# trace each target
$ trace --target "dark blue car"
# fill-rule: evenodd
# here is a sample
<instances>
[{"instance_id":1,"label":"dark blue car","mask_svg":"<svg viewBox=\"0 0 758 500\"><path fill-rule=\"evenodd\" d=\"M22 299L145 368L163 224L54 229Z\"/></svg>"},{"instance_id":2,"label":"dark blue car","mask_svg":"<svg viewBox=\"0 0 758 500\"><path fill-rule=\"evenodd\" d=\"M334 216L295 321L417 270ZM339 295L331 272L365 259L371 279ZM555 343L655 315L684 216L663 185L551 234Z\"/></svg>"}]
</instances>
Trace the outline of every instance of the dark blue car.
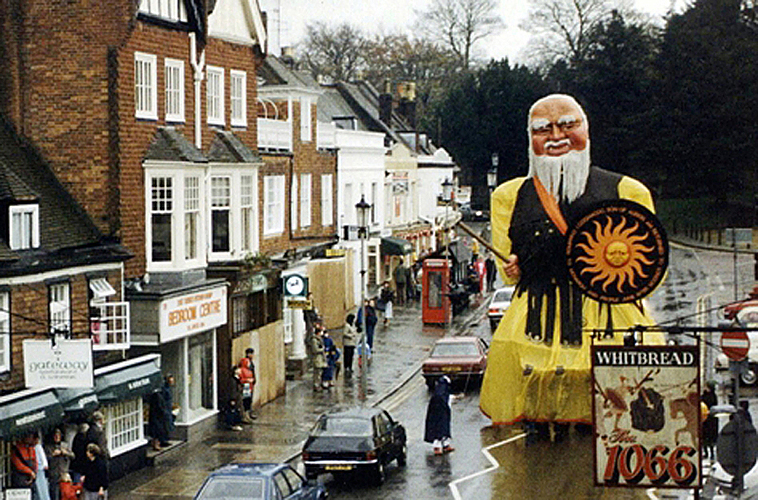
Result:
<instances>
[{"instance_id":1,"label":"dark blue car","mask_svg":"<svg viewBox=\"0 0 758 500\"><path fill-rule=\"evenodd\" d=\"M196 500L325 500L329 496L323 484L306 481L300 474L287 464L257 463L247 463L245 464L230 464L220 468L210 474L194 498Z\"/></svg>"}]
</instances>

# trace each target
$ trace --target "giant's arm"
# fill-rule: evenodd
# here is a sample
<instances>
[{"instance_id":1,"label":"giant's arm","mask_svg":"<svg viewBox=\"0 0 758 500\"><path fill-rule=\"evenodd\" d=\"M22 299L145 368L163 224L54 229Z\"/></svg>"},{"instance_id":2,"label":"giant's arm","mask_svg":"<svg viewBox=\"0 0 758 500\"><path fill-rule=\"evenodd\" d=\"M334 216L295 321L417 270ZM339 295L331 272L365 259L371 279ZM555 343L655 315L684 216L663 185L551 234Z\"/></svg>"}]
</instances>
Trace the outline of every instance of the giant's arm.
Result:
<instances>
[{"instance_id":1,"label":"giant's arm","mask_svg":"<svg viewBox=\"0 0 758 500\"><path fill-rule=\"evenodd\" d=\"M491 226L492 242L495 249L503 256L508 257L511 253L511 241L508 235L513 211L519 189L526 178L517 178L500 185L493 193L491 197ZM497 265L501 278L505 284L515 284L515 280L507 277L504 270L504 262L496 256Z\"/></svg>"}]
</instances>

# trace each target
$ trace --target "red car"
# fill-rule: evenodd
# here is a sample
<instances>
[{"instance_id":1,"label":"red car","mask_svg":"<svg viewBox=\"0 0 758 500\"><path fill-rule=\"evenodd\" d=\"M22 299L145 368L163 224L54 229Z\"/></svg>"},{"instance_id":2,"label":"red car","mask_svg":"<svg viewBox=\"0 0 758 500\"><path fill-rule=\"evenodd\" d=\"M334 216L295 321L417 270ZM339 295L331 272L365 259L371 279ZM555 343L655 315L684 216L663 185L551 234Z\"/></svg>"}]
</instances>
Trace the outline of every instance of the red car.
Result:
<instances>
[{"instance_id":1,"label":"red car","mask_svg":"<svg viewBox=\"0 0 758 500\"><path fill-rule=\"evenodd\" d=\"M452 382L465 382L467 386L469 382L481 383L486 368L488 345L483 339L473 336L444 337L437 341L429 358L424 362L422 367L423 375L429 388L433 389L437 379L444 375L448 376Z\"/></svg>"}]
</instances>

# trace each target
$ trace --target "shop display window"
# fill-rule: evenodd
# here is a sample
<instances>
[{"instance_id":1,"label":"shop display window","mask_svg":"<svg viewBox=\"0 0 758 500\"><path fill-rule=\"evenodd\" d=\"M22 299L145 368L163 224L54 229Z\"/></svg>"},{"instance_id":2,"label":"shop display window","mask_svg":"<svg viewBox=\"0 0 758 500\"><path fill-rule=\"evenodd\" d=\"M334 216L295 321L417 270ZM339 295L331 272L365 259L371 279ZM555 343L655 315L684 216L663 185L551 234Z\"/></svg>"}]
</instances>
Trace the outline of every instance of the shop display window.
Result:
<instances>
[{"instance_id":1,"label":"shop display window","mask_svg":"<svg viewBox=\"0 0 758 500\"><path fill-rule=\"evenodd\" d=\"M142 397L124 401L111 405L105 407L106 427L106 435L108 438L108 445L111 456L117 455L121 452L126 451L142 444L144 440L143 425L143 406Z\"/></svg>"}]
</instances>

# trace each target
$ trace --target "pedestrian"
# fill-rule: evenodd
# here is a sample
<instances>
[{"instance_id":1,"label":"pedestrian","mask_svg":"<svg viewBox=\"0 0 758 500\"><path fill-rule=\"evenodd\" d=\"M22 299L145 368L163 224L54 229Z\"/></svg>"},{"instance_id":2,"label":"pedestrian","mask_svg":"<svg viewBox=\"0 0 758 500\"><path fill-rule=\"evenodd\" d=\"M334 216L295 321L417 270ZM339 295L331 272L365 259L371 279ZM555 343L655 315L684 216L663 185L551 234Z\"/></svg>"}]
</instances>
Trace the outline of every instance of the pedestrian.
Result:
<instances>
[{"instance_id":1,"label":"pedestrian","mask_svg":"<svg viewBox=\"0 0 758 500\"><path fill-rule=\"evenodd\" d=\"M494 284L496 276L496 264L494 259L491 253L488 253L487 257L485 261L485 265L487 285L487 291L490 292L494 291Z\"/></svg>"},{"instance_id":2,"label":"pedestrian","mask_svg":"<svg viewBox=\"0 0 758 500\"><path fill-rule=\"evenodd\" d=\"M61 496L59 485L63 474L68 474L71 461L74 457L74 453L63 440L63 430L56 427L49 435L46 440L44 450L48 460L48 477L50 496L51 500L60 500Z\"/></svg>"},{"instance_id":3,"label":"pedestrian","mask_svg":"<svg viewBox=\"0 0 758 500\"><path fill-rule=\"evenodd\" d=\"M35 434L35 452L37 463L37 473L34 487L37 493L37 498L40 500L50 500L50 491L47 476L49 465L44 448L39 438L39 435Z\"/></svg>"},{"instance_id":4,"label":"pedestrian","mask_svg":"<svg viewBox=\"0 0 758 500\"><path fill-rule=\"evenodd\" d=\"M313 295L310 291L307 296L307 303L309 304L309 308L303 309L303 318L305 323L306 331L306 344L310 343L310 339L313 335L315 330L315 326L319 319L318 311L315 307L313 300Z\"/></svg>"},{"instance_id":5,"label":"pedestrian","mask_svg":"<svg viewBox=\"0 0 758 500\"><path fill-rule=\"evenodd\" d=\"M485 290L486 268L485 264L481 257L482 256L477 256L476 260L474 264L478 279L479 295L482 296Z\"/></svg>"},{"instance_id":6,"label":"pedestrian","mask_svg":"<svg viewBox=\"0 0 758 500\"><path fill-rule=\"evenodd\" d=\"M337 368L337 362L340 356L340 355L335 343L326 330L322 330L322 334L321 334L327 361L327 365L322 373L322 388L329 388L333 386L335 375Z\"/></svg>"},{"instance_id":7,"label":"pedestrian","mask_svg":"<svg viewBox=\"0 0 758 500\"><path fill-rule=\"evenodd\" d=\"M60 500L79 500L82 490L82 482L73 482L70 473L62 473L60 483L59 481L60 496Z\"/></svg>"},{"instance_id":8,"label":"pedestrian","mask_svg":"<svg viewBox=\"0 0 758 500\"><path fill-rule=\"evenodd\" d=\"M399 306L403 306L405 303L405 299L407 295L406 288L408 275L407 270L404 264L401 259L401 261L394 271L395 286L397 298L397 302Z\"/></svg>"},{"instance_id":9,"label":"pedestrian","mask_svg":"<svg viewBox=\"0 0 758 500\"><path fill-rule=\"evenodd\" d=\"M442 376L436 382L433 394L430 399L428 404L426 417L424 441L433 444L434 455L440 455L446 452L455 451L451 443L451 408L450 379L446 376Z\"/></svg>"},{"instance_id":10,"label":"pedestrian","mask_svg":"<svg viewBox=\"0 0 758 500\"><path fill-rule=\"evenodd\" d=\"M242 405L242 422L249 424L258 417L252 413L252 404L254 393L254 389L256 382L255 366L253 360L255 350L249 346L245 351L245 355L238 363L234 373Z\"/></svg>"},{"instance_id":11,"label":"pedestrian","mask_svg":"<svg viewBox=\"0 0 758 500\"><path fill-rule=\"evenodd\" d=\"M88 460L85 474L83 478L83 489L84 495L82 500L107 500L109 481L107 464L105 455L99 446L94 443L88 443L86 451L86 455Z\"/></svg>"},{"instance_id":12,"label":"pedestrian","mask_svg":"<svg viewBox=\"0 0 758 500\"><path fill-rule=\"evenodd\" d=\"M363 319L364 313L366 318L365 325L366 334L368 347L373 351L373 344L375 328L378 321L378 319L373 299L367 299L364 304L364 307L358 313L357 323L361 328L364 327Z\"/></svg>"},{"instance_id":13,"label":"pedestrian","mask_svg":"<svg viewBox=\"0 0 758 500\"><path fill-rule=\"evenodd\" d=\"M84 473L87 462L86 454L87 436L89 426L86 422L82 422L78 425L77 432L73 439L71 449L74 455L69 467L69 471L73 482L77 483L81 482L81 477Z\"/></svg>"},{"instance_id":14,"label":"pedestrian","mask_svg":"<svg viewBox=\"0 0 758 500\"><path fill-rule=\"evenodd\" d=\"M718 398L716 392L716 380L708 380L704 389L701 400L705 405L709 411L707 416L704 420L702 424L703 450L705 458L715 459L715 448L718 435L718 418L710 412L711 408L718 404Z\"/></svg>"},{"instance_id":15,"label":"pedestrian","mask_svg":"<svg viewBox=\"0 0 758 500\"><path fill-rule=\"evenodd\" d=\"M11 487L16 488L31 489L33 500L40 500L36 492L35 484L38 468L35 447L36 438L34 434L28 434L13 444L11 452L11 475L10 479Z\"/></svg>"},{"instance_id":16,"label":"pedestrian","mask_svg":"<svg viewBox=\"0 0 758 500\"><path fill-rule=\"evenodd\" d=\"M748 423L752 425L753 421L752 422L752 417L749 410L749 401L745 399L744 399L739 402L740 409L739 407L739 411Z\"/></svg>"},{"instance_id":17,"label":"pedestrian","mask_svg":"<svg viewBox=\"0 0 758 500\"><path fill-rule=\"evenodd\" d=\"M383 323L385 327L389 325L390 321L393 317L393 304L394 294L390 286L389 281L385 281L380 291L379 301L383 304L383 308L376 307L383 311L384 318Z\"/></svg>"},{"instance_id":18,"label":"pedestrian","mask_svg":"<svg viewBox=\"0 0 758 500\"><path fill-rule=\"evenodd\" d=\"M224 423L227 430L240 431L242 430L241 424L243 423L242 416L236 398L231 398L224 410Z\"/></svg>"},{"instance_id":19,"label":"pedestrian","mask_svg":"<svg viewBox=\"0 0 758 500\"><path fill-rule=\"evenodd\" d=\"M87 444L93 443L98 445L101 454L106 461L109 457L109 453L107 445L107 440L105 435L104 422L104 417L103 413L99 411L95 411L92 415L92 421L87 431Z\"/></svg>"},{"instance_id":20,"label":"pedestrian","mask_svg":"<svg viewBox=\"0 0 758 500\"><path fill-rule=\"evenodd\" d=\"M311 338L310 344L312 361L313 375L313 391L320 391L322 387L323 372L327 365L326 355L323 340L321 336L321 328L316 328Z\"/></svg>"},{"instance_id":21,"label":"pedestrian","mask_svg":"<svg viewBox=\"0 0 758 500\"><path fill-rule=\"evenodd\" d=\"M169 374L164 377L164 382L162 388L150 396L149 407L148 428L148 432L152 439L152 446L154 450L158 450L169 445L170 434L174 430L173 401L173 396L172 389L175 383L173 375Z\"/></svg>"},{"instance_id":22,"label":"pedestrian","mask_svg":"<svg viewBox=\"0 0 758 500\"><path fill-rule=\"evenodd\" d=\"M355 324L355 316L353 313L349 313L346 318L346 322L343 330L343 334L342 338L343 344L344 359L345 375L348 376L352 375L353 358L357 341L357 330Z\"/></svg>"}]
</instances>

